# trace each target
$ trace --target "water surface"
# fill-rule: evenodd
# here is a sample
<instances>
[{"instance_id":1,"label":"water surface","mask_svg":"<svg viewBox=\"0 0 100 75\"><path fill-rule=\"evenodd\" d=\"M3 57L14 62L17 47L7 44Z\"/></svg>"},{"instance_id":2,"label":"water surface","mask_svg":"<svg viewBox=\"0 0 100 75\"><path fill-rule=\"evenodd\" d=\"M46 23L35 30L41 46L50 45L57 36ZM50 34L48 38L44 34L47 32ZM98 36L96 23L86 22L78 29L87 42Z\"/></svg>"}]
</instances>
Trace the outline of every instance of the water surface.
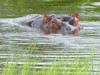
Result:
<instances>
[{"instance_id":1,"label":"water surface","mask_svg":"<svg viewBox=\"0 0 100 75\"><path fill-rule=\"evenodd\" d=\"M24 57L31 57L34 61L34 59L41 58L42 60L38 65L50 64L52 61L57 60L61 60L56 57L62 58L63 57L67 58L70 55L69 59L67 60L71 61L78 57L77 56L73 54L75 53L81 58L85 58L89 56L91 54L91 50L93 49L95 50L93 54L94 56L95 64L98 65L100 60L100 18L100 12L99 8L100 4L99 0L90 0L84 1L86 0L79 1L71 0L73 1L68 0L68 1L65 0L61 1L59 0L52 2L54 0L45 0L41 1L37 0L36 1L30 0L16 0L18 1L10 0L1 0L0 3L0 58L1 64L0 62L1 67L0 72L2 72L2 67L6 62L7 58L11 57L10 58L11 61L8 63L13 63L15 58L16 60L18 55L19 56L21 55ZM47 13L49 14L53 14L53 13L58 15L61 14L68 14L72 15L74 11L78 11L80 15L80 23L84 28L84 29L80 31L80 33L78 37L75 37L71 35L68 35L64 36L60 34L56 35L44 35L38 31L37 30L37 29L17 24L12 21L14 18L18 18L26 15L38 13L36 14L43 14ZM34 51L31 55L30 53L24 54L25 51L27 51L27 47L34 43L35 41L38 49L34 50ZM100 71L96 69L98 68L95 68L95 72L99 72ZM24 64L23 62L19 62L19 64ZM37 66L37 68L41 68L41 66ZM98 66L94 66L96 67Z\"/></svg>"}]
</instances>

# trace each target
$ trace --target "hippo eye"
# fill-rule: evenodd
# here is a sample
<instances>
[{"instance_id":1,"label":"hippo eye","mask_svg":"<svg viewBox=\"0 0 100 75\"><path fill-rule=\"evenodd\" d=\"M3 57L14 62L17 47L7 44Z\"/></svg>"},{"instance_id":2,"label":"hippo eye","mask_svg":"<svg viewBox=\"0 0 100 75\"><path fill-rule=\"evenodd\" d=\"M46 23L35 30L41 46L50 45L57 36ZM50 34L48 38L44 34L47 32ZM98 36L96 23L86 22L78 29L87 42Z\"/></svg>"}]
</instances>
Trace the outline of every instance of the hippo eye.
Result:
<instances>
[{"instance_id":1,"label":"hippo eye","mask_svg":"<svg viewBox=\"0 0 100 75\"><path fill-rule=\"evenodd\" d=\"M54 23L53 20L52 23Z\"/></svg>"}]
</instances>

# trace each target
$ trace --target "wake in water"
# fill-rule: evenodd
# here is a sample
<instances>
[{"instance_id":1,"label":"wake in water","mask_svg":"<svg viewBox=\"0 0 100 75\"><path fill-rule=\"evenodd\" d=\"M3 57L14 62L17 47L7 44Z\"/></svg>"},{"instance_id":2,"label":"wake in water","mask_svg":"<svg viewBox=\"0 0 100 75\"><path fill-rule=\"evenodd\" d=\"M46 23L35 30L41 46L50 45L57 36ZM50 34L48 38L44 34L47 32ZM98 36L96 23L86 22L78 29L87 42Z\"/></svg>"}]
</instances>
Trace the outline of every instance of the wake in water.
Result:
<instances>
[{"instance_id":1,"label":"wake in water","mask_svg":"<svg viewBox=\"0 0 100 75\"><path fill-rule=\"evenodd\" d=\"M4 31L8 32L4 34L1 33L2 37L6 37L9 41L10 38L11 41L14 40L18 40L22 41L24 40L28 42L29 43L30 41L31 43L33 39L34 40L39 44L45 44L60 45L58 44L69 46L67 47L74 46L78 46L77 43L78 42L74 42L76 41L74 40L78 38L73 36L74 35L69 35L68 33L65 35L60 34L62 33L55 33L57 32L51 33L48 35L44 35L40 28L40 26L44 18L44 15L38 14L32 14L22 17L17 18L5 19L0 19L0 25L1 31L6 32ZM46 26L49 26L47 25L53 22L54 19L54 22L56 18L58 22L60 19L61 21L59 22L64 21L66 22L68 19L69 21L69 23L73 25L71 26L68 26L69 27L70 27L69 29L70 31L74 30L74 25L73 23L75 22L71 22L75 19L74 18L70 16L66 15L51 15L53 14L49 15L51 18L52 16L52 18L49 23L46 23ZM9 42L12 44L14 44L13 42ZM26 44L24 43L26 42L22 43L20 44ZM66 29L68 28L66 28L67 26L65 26L65 28ZM49 32L51 31L46 30ZM65 30L64 30L65 32L67 31ZM71 21L70 18L70 17L71 17ZM65 22L64 24L66 24ZM54 24L50 24L52 25ZM47 28L48 30L48 27Z\"/></svg>"}]
</instances>

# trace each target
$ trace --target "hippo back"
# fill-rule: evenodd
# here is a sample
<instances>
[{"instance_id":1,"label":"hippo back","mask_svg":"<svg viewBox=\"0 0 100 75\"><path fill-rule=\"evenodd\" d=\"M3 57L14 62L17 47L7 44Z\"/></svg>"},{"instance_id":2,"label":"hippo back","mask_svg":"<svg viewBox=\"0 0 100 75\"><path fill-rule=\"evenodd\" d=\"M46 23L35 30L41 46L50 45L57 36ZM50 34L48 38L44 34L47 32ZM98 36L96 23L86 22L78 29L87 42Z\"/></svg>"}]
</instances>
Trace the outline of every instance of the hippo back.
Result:
<instances>
[{"instance_id":1,"label":"hippo back","mask_svg":"<svg viewBox=\"0 0 100 75\"><path fill-rule=\"evenodd\" d=\"M39 27L41 23L43 20L43 15L37 14L31 14L23 17L15 18L13 21L19 24L24 25L30 26L33 27Z\"/></svg>"}]
</instances>

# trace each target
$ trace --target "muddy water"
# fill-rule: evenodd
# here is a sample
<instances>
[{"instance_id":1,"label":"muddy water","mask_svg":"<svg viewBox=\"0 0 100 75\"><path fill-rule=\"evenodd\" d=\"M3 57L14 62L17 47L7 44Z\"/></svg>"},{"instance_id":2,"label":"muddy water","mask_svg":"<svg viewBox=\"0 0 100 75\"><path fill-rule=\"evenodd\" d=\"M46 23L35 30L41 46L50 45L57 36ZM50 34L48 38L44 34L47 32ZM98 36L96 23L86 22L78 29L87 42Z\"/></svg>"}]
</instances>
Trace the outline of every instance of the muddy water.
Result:
<instances>
[{"instance_id":1,"label":"muddy water","mask_svg":"<svg viewBox=\"0 0 100 75\"><path fill-rule=\"evenodd\" d=\"M93 50L94 48L93 56L94 54L94 63L96 64L95 68L95 72L99 72L99 69L96 68L99 63L100 59L100 18L100 14L98 10L95 10L100 6L100 2L90 2L90 0L89 0L86 2L81 3L81 5L76 6L77 9L79 9L80 17L80 23L83 27L84 29L80 31L80 33L78 37L75 37L71 35L68 35L64 36L60 34L54 35L44 35L38 30L34 28L29 27L21 25L18 24L13 22L13 18L8 19L9 15L11 16L9 17L16 17L14 16L20 17L17 9L15 6L16 10L12 10L11 7L9 10L11 9L12 12L17 11L14 15L11 15L11 13L7 13L6 16L1 16L0 21L0 62L0 71L1 73L3 69L2 69L8 58L12 61L9 62L12 63L15 61L13 60L18 58L16 57L20 55L27 57L31 57L34 61L34 59L41 58L42 59L40 63L37 64L39 65L50 64L52 61L57 60L61 60L59 59L63 57L67 58L68 56L70 57L66 60L69 60L71 61L78 57L76 55L76 54L79 55L80 58L84 58L90 56L92 48ZM51 9L49 10L48 8L49 13L56 12L54 13L61 14L60 10L59 12L59 7L60 7L60 8L64 14L65 13L64 9L67 8L71 7L69 6L63 6L61 7L59 6L52 6L53 8ZM29 52L26 54L23 53L26 51L27 51L27 49L26 47L34 43L35 41L37 45L37 49L31 54ZM26 9L25 11L23 7L22 12L23 12L30 11L27 13L32 14L30 13L29 12L34 9ZM52 9L55 8L58 7L58 10L56 11L55 11ZM9 6L13 6L12 4L10 5L8 0L8 6ZM0 10L5 11L3 8L0 8ZM20 15L26 15L26 13L22 14L22 13ZM19 62L19 64L23 64L23 62ZM37 68L41 68L41 66L37 66ZM7 6L7 5L2 4L2 6ZM2 18L2 17L6 17L7 18ZM75 7L74 8L72 6L73 10ZM7 9L8 11L8 8L4 8ZM71 12L70 10L68 13ZM39 12L42 10L38 11ZM73 54L76 53L75 55ZM2 15L4 15L3 13ZM43 14L43 11L42 12ZM45 48L46 47L48 48Z\"/></svg>"}]
</instances>

